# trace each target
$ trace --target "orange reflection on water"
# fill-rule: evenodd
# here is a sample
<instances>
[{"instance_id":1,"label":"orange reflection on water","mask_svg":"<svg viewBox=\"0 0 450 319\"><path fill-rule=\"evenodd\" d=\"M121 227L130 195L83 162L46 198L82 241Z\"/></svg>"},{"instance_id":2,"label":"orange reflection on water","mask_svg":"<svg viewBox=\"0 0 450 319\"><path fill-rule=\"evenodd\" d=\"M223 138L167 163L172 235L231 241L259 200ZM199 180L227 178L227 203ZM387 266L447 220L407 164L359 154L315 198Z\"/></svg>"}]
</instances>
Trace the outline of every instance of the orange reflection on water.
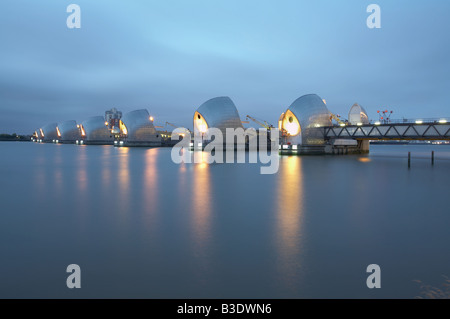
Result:
<instances>
[{"instance_id":1,"label":"orange reflection on water","mask_svg":"<svg viewBox=\"0 0 450 319\"><path fill-rule=\"evenodd\" d=\"M204 162L197 164L193 164L194 170L193 174L192 203L192 210L193 212L192 221L195 239L198 247L203 249L210 236L210 231L211 205L212 201L211 196L210 166L206 163L206 159L203 158Z\"/></svg>"},{"instance_id":2,"label":"orange reflection on water","mask_svg":"<svg viewBox=\"0 0 450 319\"><path fill-rule=\"evenodd\" d=\"M102 158L103 162L102 167L102 190L107 191L105 192L109 195L111 191L112 187L111 174L111 168L109 159L111 158L112 150L113 149L109 146L103 146L102 151Z\"/></svg>"},{"instance_id":3,"label":"orange reflection on water","mask_svg":"<svg viewBox=\"0 0 450 319\"><path fill-rule=\"evenodd\" d=\"M85 147L80 147L79 152L82 153L78 156L78 160L77 165L78 163L77 172L77 185L80 190L80 193L84 194L85 191L86 193L88 180L87 175L87 156L86 152L87 152Z\"/></svg>"},{"instance_id":4,"label":"orange reflection on water","mask_svg":"<svg viewBox=\"0 0 450 319\"><path fill-rule=\"evenodd\" d=\"M54 180L54 184L53 191L58 194L62 193L64 192L63 188L64 188L62 167L63 161L61 153L62 152L61 147L57 147L54 149L55 153L55 154L53 158L54 163L53 166ZM58 146L62 146L59 143Z\"/></svg>"},{"instance_id":5,"label":"orange reflection on water","mask_svg":"<svg viewBox=\"0 0 450 319\"><path fill-rule=\"evenodd\" d=\"M210 153L202 151L194 151L193 158L195 163L202 168L206 167L208 164L208 160L209 160L211 156Z\"/></svg>"},{"instance_id":6,"label":"orange reflection on water","mask_svg":"<svg viewBox=\"0 0 450 319\"><path fill-rule=\"evenodd\" d=\"M301 157L293 156L280 158L280 171L278 175L278 193L277 200L278 204L277 211L277 241L280 258L280 266L287 282L296 275L301 265L298 265L299 255L301 252L302 226L303 212L303 185L302 162Z\"/></svg>"},{"instance_id":7,"label":"orange reflection on water","mask_svg":"<svg viewBox=\"0 0 450 319\"><path fill-rule=\"evenodd\" d=\"M118 147L117 150L119 154L119 168L118 173L119 207L121 208L121 212L124 213L129 209L130 191L130 183L129 160L129 147Z\"/></svg>"},{"instance_id":8,"label":"orange reflection on water","mask_svg":"<svg viewBox=\"0 0 450 319\"><path fill-rule=\"evenodd\" d=\"M360 157L359 156L358 161L363 162L369 162L372 160L370 158L366 157Z\"/></svg>"},{"instance_id":9,"label":"orange reflection on water","mask_svg":"<svg viewBox=\"0 0 450 319\"><path fill-rule=\"evenodd\" d=\"M158 184L159 186L158 180L157 159L157 155L158 149L154 148L146 150L145 155L145 161L144 184L144 197L146 200L146 207L153 208L157 206L156 204L158 197Z\"/></svg>"}]
</instances>

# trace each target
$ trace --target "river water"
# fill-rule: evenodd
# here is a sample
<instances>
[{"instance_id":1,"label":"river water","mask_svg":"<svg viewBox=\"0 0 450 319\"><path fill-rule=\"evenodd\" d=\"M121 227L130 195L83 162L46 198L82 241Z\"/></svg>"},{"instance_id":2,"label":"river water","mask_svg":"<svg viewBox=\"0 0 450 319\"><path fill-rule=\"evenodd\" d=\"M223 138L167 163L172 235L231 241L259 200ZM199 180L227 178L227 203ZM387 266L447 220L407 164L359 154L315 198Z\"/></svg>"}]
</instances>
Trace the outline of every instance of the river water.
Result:
<instances>
[{"instance_id":1,"label":"river water","mask_svg":"<svg viewBox=\"0 0 450 319\"><path fill-rule=\"evenodd\" d=\"M450 187L450 146L373 145L368 156L281 156L278 174L260 175L260 164L176 164L171 161L169 148L117 148L110 146L87 146L0 142L0 298L406 298L423 297L424 289L419 282L440 288L450 271ZM70 263L81 266L81 289L68 289L66 268ZM366 285L368 264L378 264L381 269L381 289L369 289ZM407 168L407 151L412 151L412 166ZM436 155L435 166L431 165L430 154L433 149Z\"/></svg>"}]
</instances>

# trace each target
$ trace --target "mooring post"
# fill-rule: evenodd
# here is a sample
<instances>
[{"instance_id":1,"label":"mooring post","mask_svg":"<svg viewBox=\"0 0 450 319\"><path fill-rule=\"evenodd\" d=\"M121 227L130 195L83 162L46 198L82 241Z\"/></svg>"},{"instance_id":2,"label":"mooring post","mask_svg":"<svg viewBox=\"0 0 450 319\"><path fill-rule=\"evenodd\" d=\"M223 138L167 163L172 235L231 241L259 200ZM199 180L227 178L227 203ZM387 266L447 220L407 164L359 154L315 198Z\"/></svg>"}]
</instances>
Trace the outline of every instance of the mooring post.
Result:
<instances>
[{"instance_id":1,"label":"mooring post","mask_svg":"<svg viewBox=\"0 0 450 319\"><path fill-rule=\"evenodd\" d=\"M431 154L431 164L434 165L434 151L432 151Z\"/></svg>"},{"instance_id":2,"label":"mooring post","mask_svg":"<svg viewBox=\"0 0 450 319\"><path fill-rule=\"evenodd\" d=\"M412 167L411 166L411 152L408 152L408 168Z\"/></svg>"}]
</instances>

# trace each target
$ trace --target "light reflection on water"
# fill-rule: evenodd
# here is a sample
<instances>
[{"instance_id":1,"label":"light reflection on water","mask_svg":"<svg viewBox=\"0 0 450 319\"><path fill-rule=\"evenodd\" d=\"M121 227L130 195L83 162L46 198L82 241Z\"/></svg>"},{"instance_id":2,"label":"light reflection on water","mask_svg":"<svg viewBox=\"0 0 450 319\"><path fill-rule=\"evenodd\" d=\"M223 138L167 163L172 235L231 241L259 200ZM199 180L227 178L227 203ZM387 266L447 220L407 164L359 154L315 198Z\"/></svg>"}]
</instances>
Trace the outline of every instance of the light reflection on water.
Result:
<instances>
[{"instance_id":1,"label":"light reflection on water","mask_svg":"<svg viewBox=\"0 0 450 319\"><path fill-rule=\"evenodd\" d=\"M110 146L86 146L19 143L0 143L1 152L8 155L0 158L2 221L0 225L0 251L2 258L0 277L0 297L73 297L200 298L227 297L231 298L368 297L392 297L411 298L419 294L412 280L419 279L431 284L450 268L449 240L448 183L450 146L376 146L365 156L281 156L279 173L272 175L259 175L259 164L207 164L205 154L201 164L175 164L171 162L169 149L117 148ZM66 265L78 262L83 268L84 288L74 296L64 288ZM365 285L365 267L372 262L379 263L384 271L383 282L388 283L380 291L368 291ZM409 171L405 161L408 151L425 156L414 161ZM433 148L436 152L436 163L432 168L427 157Z\"/></svg>"},{"instance_id":2,"label":"light reflection on water","mask_svg":"<svg viewBox=\"0 0 450 319\"><path fill-rule=\"evenodd\" d=\"M143 188L144 192L143 195L145 202L145 207L150 207L158 201L159 191L158 185L159 185L158 162L157 149L149 149L145 151L145 164L144 179Z\"/></svg>"},{"instance_id":3,"label":"light reflection on water","mask_svg":"<svg viewBox=\"0 0 450 319\"><path fill-rule=\"evenodd\" d=\"M76 185L77 185L79 189L79 193L82 197L86 194L88 181L88 177L87 156L86 151L87 153L87 146L80 146L79 149L79 155L77 158L77 163L78 165L76 171ZM45 164L48 165L48 163Z\"/></svg>"},{"instance_id":4,"label":"light reflection on water","mask_svg":"<svg viewBox=\"0 0 450 319\"><path fill-rule=\"evenodd\" d=\"M117 175L118 175L117 192L117 197L118 203L119 213L121 217L120 220L124 224L124 228L128 226L129 220L135 212L131 206L131 192L135 192L138 186L131 187L130 182L130 176L131 174L129 160L130 162L129 153L129 147L117 148L118 158L118 166L119 164Z\"/></svg>"},{"instance_id":5,"label":"light reflection on water","mask_svg":"<svg viewBox=\"0 0 450 319\"><path fill-rule=\"evenodd\" d=\"M210 240L210 235L211 227L210 222L210 217L213 208L211 204L214 199L212 192L211 194L210 168L205 159L203 158L201 163L194 165L193 179L192 184L192 190L193 194L192 199L192 211L193 215L192 222L192 226L195 236L196 247L202 249Z\"/></svg>"},{"instance_id":6,"label":"light reflection on water","mask_svg":"<svg viewBox=\"0 0 450 319\"><path fill-rule=\"evenodd\" d=\"M303 182L302 159L297 157L282 157L280 165L281 169L277 177L277 201L278 207L276 208L277 216L277 226L276 230L278 246L278 250L280 257L279 263L280 269L284 283L284 285L288 286L295 282L295 278L298 274L302 267L301 254L301 248L302 232L301 228L303 212Z\"/></svg>"}]
</instances>

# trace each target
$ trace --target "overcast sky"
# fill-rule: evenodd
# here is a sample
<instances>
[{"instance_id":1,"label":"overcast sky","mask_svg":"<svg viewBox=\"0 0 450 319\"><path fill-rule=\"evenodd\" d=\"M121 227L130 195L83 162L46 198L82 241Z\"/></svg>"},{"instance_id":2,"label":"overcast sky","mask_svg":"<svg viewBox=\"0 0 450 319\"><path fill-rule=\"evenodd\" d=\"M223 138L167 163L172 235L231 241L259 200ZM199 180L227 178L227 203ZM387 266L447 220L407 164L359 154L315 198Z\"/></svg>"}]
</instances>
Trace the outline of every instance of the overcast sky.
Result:
<instances>
[{"instance_id":1,"label":"overcast sky","mask_svg":"<svg viewBox=\"0 0 450 319\"><path fill-rule=\"evenodd\" d=\"M426 118L450 116L449 94L450 88L450 1L442 0L427 1L299 0L179 0L138 1L84 0L1 0L0 10L0 132L30 133L46 123L74 119L80 122L91 116L104 114L104 110L115 107L125 112L146 107L160 126L166 121L191 127L194 110L206 100L218 96L229 96L235 103L242 118L249 114L275 124L280 114L297 98L304 94L315 93L325 99L330 111L346 116L351 105L357 102L366 108L371 119L377 119L377 109L392 109L396 118ZM68 29L66 8L71 2L81 6L81 29ZM372 2L381 6L381 29L368 29L366 8Z\"/></svg>"}]
</instances>

